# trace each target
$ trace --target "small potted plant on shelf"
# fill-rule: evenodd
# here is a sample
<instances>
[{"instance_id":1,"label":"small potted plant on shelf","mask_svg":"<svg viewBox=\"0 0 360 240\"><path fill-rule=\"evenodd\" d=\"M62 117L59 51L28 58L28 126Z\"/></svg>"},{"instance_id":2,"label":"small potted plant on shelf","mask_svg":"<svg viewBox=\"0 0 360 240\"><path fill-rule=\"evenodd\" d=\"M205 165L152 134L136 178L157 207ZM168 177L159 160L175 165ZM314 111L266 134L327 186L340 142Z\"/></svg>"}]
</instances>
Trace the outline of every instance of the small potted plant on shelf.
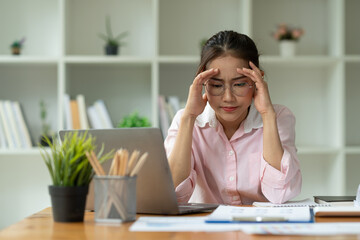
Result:
<instances>
[{"instance_id":1,"label":"small potted plant on shelf","mask_svg":"<svg viewBox=\"0 0 360 240\"><path fill-rule=\"evenodd\" d=\"M299 40L302 35L304 35L304 30L301 28L297 27L292 27L286 24L279 24L277 27L276 31L272 33L272 35L275 39L279 41L280 45L280 55L286 57L290 56L294 56L296 52L296 44Z\"/></svg>"},{"instance_id":2,"label":"small potted plant on shelf","mask_svg":"<svg viewBox=\"0 0 360 240\"><path fill-rule=\"evenodd\" d=\"M129 127L127 128L134 127L150 127L151 125L148 119L148 118L140 116L137 111L134 112L126 116L118 123L117 127L120 128L124 128Z\"/></svg>"},{"instance_id":3,"label":"small potted plant on shelf","mask_svg":"<svg viewBox=\"0 0 360 240\"><path fill-rule=\"evenodd\" d=\"M40 146L40 153L49 171L53 185L49 185L49 191L51 198L52 209L54 221L59 222L76 222L83 221L85 207L89 184L94 174L92 167L86 155L88 153L95 154L96 149L95 142L95 138L85 132L81 133L75 132L65 134L62 144L61 142L55 139L52 143L46 136L45 139L50 147L50 151L47 151L44 146ZM103 155L104 145L97 154L97 158L100 163L111 158L113 154L113 150Z\"/></svg>"},{"instance_id":4,"label":"small potted plant on shelf","mask_svg":"<svg viewBox=\"0 0 360 240\"><path fill-rule=\"evenodd\" d=\"M15 55L20 55L21 51L22 48L25 41L25 38L20 39L22 40L17 40L12 43L10 47L11 47L12 51L12 54Z\"/></svg>"},{"instance_id":5,"label":"small potted plant on shelf","mask_svg":"<svg viewBox=\"0 0 360 240\"><path fill-rule=\"evenodd\" d=\"M52 141L52 135L50 130L50 126L48 122L47 121L47 109L44 100L40 100L40 104L39 102L40 108L40 114L42 130L42 133L40 137L40 141L39 141L41 146L49 146L46 140L47 137L51 143Z\"/></svg>"},{"instance_id":6,"label":"small potted plant on shelf","mask_svg":"<svg viewBox=\"0 0 360 240\"><path fill-rule=\"evenodd\" d=\"M109 16L108 17L107 15L105 24L106 30L106 34L100 33L99 36L101 38L106 42L105 49L106 56L107 55L116 55L120 52L119 49L124 43L125 42L121 42L121 39L127 36L129 32L125 31L121 33L116 36L113 35L111 24L111 20Z\"/></svg>"}]
</instances>

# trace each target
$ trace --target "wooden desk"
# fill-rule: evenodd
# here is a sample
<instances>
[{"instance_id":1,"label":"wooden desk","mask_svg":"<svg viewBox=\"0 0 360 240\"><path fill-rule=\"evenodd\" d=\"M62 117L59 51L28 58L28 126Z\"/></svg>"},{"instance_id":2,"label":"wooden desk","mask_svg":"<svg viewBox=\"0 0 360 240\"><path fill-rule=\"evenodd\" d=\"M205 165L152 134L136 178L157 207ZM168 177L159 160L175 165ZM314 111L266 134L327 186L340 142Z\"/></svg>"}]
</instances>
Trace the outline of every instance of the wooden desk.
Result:
<instances>
[{"instance_id":1,"label":"wooden desk","mask_svg":"<svg viewBox=\"0 0 360 240\"><path fill-rule=\"evenodd\" d=\"M93 239L140 240L160 240L164 239L181 240L200 240L204 239L209 240L218 240L237 239L241 240L276 239L330 239L359 240L360 236L352 235L342 236L323 237L309 236L311 237L297 236L272 236L250 235L245 234L239 231L233 232L216 232L214 233L202 232L131 232L128 230L132 223L126 223L114 226L96 224L94 221L94 212L86 212L84 222L78 223L54 223L52 217L51 208L47 208L40 212L32 215L13 225L0 231L0 240L23 239L39 240L52 239L85 239L89 240ZM360 218L317 218L316 222L331 221L355 221L360 222ZM196 216L206 215L204 214L197 214Z\"/></svg>"}]
</instances>

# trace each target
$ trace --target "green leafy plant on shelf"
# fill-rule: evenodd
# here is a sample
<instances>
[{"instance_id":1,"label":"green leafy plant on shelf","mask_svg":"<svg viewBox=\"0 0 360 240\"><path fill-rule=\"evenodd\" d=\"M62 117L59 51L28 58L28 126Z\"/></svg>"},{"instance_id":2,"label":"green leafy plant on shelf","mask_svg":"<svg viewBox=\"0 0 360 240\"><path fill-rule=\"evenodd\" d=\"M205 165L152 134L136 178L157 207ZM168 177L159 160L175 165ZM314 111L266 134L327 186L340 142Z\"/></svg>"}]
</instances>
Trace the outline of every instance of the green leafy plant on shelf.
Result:
<instances>
[{"instance_id":1,"label":"green leafy plant on shelf","mask_svg":"<svg viewBox=\"0 0 360 240\"><path fill-rule=\"evenodd\" d=\"M40 100L39 104L40 110L40 116L42 129L42 133L40 137L40 144L43 146L48 146L48 144L44 137L42 136L46 136L51 142L52 140L50 126L47 121L47 108L46 104L44 100Z\"/></svg>"},{"instance_id":2,"label":"green leafy plant on shelf","mask_svg":"<svg viewBox=\"0 0 360 240\"><path fill-rule=\"evenodd\" d=\"M119 122L117 126L118 128L133 127L151 127L150 121L145 117L139 115L136 111L126 116Z\"/></svg>"},{"instance_id":3,"label":"green leafy plant on shelf","mask_svg":"<svg viewBox=\"0 0 360 240\"><path fill-rule=\"evenodd\" d=\"M54 143L51 142L48 137L44 136L50 148L50 153L41 145L41 155L48 169L54 186L85 186L89 184L94 174L92 167L86 155L86 152L96 151L95 138L86 132L82 133L73 132L65 134L62 144L60 141L54 139ZM103 144L100 150L96 155L100 163L112 158L114 152L113 150L103 155L104 148Z\"/></svg>"},{"instance_id":4,"label":"green leafy plant on shelf","mask_svg":"<svg viewBox=\"0 0 360 240\"><path fill-rule=\"evenodd\" d=\"M121 33L115 36L114 35L112 29L110 16L107 16L105 22L106 32L105 34L101 33L99 35L100 39L101 37L105 42L106 43L105 48L105 53L108 55L117 55L118 53L118 48L124 44L125 43L120 40L122 39L128 35L128 31L121 32Z\"/></svg>"}]
</instances>

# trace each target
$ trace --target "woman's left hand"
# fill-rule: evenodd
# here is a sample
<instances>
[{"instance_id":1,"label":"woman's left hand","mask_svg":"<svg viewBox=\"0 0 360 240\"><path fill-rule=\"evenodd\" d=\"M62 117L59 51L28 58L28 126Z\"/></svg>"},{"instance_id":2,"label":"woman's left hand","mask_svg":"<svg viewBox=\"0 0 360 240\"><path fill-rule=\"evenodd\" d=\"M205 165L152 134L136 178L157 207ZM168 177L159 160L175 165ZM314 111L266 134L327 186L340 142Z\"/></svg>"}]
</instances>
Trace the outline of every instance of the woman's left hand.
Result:
<instances>
[{"instance_id":1,"label":"woman's left hand","mask_svg":"<svg viewBox=\"0 0 360 240\"><path fill-rule=\"evenodd\" d=\"M237 68L237 72L241 74L250 78L254 83L254 104L259 113L262 115L269 113L273 113L275 112L272 104L271 101L269 92L267 82L264 81L263 76L263 72L258 68L250 61L249 60L249 64L251 68Z\"/></svg>"}]
</instances>

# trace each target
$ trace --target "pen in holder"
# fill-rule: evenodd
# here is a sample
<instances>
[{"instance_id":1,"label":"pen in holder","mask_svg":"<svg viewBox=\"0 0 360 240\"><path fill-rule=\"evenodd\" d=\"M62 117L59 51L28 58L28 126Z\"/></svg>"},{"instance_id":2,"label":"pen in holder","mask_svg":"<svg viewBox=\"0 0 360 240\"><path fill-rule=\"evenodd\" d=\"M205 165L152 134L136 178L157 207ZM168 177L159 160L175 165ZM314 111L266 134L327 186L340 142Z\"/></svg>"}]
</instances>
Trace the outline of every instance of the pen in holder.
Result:
<instances>
[{"instance_id":1,"label":"pen in holder","mask_svg":"<svg viewBox=\"0 0 360 240\"><path fill-rule=\"evenodd\" d=\"M121 222L134 221L136 218L136 176L131 177L129 176L95 176L94 180L95 188L95 222Z\"/></svg>"},{"instance_id":2,"label":"pen in holder","mask_svg":"<svg viewBox=\"0 0 360 240\"><path fill-rule=\"evenodd\" d=\"M108 223L134 221L136 218L136 183L137 175L147 158L148 153L144 153L139 159L140 152L136 150L132 153L130 158L128 158L129 154L126 149L120 149L115 153L108 176L106 175L100 164L97 160L95 154L91 153L92 154L87 153L87 156L94 170L97 175L94 179L95 187L95 221L98 222L110 222Z\"/></svg>"}]
</instances>

